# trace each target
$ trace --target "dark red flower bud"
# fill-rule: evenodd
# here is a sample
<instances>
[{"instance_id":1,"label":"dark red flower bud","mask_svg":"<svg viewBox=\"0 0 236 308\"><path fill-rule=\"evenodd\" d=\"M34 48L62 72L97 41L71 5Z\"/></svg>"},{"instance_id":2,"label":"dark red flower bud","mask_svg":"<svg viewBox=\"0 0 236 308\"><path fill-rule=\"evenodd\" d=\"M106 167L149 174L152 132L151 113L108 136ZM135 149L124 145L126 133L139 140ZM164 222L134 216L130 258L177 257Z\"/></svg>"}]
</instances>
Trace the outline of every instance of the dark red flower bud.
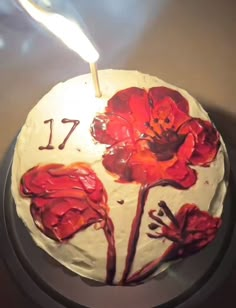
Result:
<instances>
[{"instance_id":1,"label":"dark red flower bud","mask_svg":"<svg viewBox=\"0 0 236 308\"><path fill-rule=\"evenodd\" d=\"M192 204L184 204L179 210L175 216L172 213L166 204L162 208L166 216L170 219L170 224L163 223L161 218L157 218L160 220L159 223L155 214L156 210L150 211L149 216L162 227L162 228L153 234L148 233L148 236L152 238L166 238L174 243L171 255L171 259L174 259L188 256L194 253L199 251L213 241L221 224L221 218L211 216L208 212L200 210L196 205Z\"/></svg>"}]
</instances>

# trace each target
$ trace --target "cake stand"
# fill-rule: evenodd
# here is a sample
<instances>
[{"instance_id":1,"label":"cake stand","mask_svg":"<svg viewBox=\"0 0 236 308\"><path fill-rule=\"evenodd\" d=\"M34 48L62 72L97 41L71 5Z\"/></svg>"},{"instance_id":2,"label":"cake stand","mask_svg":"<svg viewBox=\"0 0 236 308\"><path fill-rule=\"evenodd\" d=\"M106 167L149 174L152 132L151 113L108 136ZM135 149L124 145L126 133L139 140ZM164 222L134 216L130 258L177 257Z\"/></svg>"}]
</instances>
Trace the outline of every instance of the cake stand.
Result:
<instances>
[{"instance_id":1,"label":"cake stand","mask_svg":"<svg viewBox=\"0 0 236 308\"><path fill-rule=\"evenodd\" d=\"M220 285L230 272L236 255L235 249L236 245L236 230L235 226L236 216L235 198L233 190L233 180L231 174L230 187L225 202L223 214L223 224L214 242L197 254L173 265L161 275L141 285L133 287L114 287L94 284L90 281L82 279L59 264L35 245L26 228L17 215L15 205L11 193L11 164L15 142L13 142L3 162L0 177L0 240L2 256L9 270L13 275L17 283L34 302L45 308L63 308L68 307L77 308L81 307L102 308L128 308L173 307L184 308L197 306Z\"/></svg>"}]
</instances>

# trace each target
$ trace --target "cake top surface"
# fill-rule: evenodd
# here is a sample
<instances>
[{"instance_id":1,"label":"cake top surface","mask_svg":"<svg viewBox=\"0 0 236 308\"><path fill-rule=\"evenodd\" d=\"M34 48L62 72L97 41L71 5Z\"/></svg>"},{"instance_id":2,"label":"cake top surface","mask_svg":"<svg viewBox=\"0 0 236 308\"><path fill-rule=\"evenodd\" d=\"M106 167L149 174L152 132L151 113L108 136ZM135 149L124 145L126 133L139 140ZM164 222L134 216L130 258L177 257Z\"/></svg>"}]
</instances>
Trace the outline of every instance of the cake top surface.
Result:
<instances>
[{"instance_id":1,"label":"cake top surface","mask_svg":"<svg viewBox=\"0 0 236 308\"><path fill-rule=\"evenodd\" d=\"M68 268L83 276L101 281L106 280L108 268L107 258L116 267L113 282L118 283L124 275L124 268L132 275L149 263L163 256L179 233L183 218L196 228L195 217L203 224L208 224L209 230L216 230L221 223L214 216L220 216L227 185L226 174L227 161L225 148L220 136L210 121L207 114L196 100L185 91L164 82L155 77L133 71L105 70L99 72L102 97L96 99L90 74L77 77L57 85L31 110L19 135L15 149L12 171L12 191L19 216L25 224L37 245L43 249ZM131 248L133 223L137 217L137 208L143 208L143 213L140 213L139 232L132 264L127 268L127 255ZM203 247L206 243L201 242L192 252ZM182 253L182 257L186 257L189 253Z\"/></svg>"}]
</instances>

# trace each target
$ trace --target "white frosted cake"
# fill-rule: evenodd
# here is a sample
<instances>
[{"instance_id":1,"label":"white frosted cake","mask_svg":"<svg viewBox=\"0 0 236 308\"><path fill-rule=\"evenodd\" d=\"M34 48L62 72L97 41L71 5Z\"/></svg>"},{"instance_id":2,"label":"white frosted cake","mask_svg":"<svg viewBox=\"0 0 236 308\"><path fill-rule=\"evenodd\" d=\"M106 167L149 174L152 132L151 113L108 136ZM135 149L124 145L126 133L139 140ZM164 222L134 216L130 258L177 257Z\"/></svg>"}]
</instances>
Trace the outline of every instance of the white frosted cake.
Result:
<instances>
[{"instance_id":1,"label":"white frosted cake","mask_svg":"<svg viewBox=\"0 0 236 308\"><path fill-rule=\"evenodd\" d=\"M164 270L173 261L180 260L198 252L213 241L221 224L221 215L227 187L227 155L222 139L206 113L197 101L185 91L162 81L157 78L134 71L104 70L99 72L102 97L96 99L90 74L77 77L55 86L30 112L18 137L15 149L12 170L12 191L18 215L25 225L36 244L63 265L81 276L110 284L130 285L140 283Z\"/></svg>"}]
</instances>

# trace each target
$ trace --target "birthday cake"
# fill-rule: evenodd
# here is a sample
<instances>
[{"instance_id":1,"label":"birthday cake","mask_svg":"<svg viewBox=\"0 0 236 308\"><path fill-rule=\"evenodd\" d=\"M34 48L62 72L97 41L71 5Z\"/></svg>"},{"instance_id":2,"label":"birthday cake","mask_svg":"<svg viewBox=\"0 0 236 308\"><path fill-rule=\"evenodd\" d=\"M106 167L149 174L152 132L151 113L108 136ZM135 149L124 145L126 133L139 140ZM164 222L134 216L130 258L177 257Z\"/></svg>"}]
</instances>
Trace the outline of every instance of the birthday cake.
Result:
<instances>
[{"instance_id":1,"label":"birthday cake","mask_svg":"<svg viewBox=\"0 0 236 308\"><path fill-rule=\"evenodd\" d=\"M228 163L226 150L222 138L199 103L185 91L156 78L136 71L102 70L99 74L102 96L96 99L90 74L80 76L57 85L31 110L19 135L15 148L12 169L12 193L15 201L17 213L37 245L64 266L81 276L108 284L131 285L141 283L165 270L174 261L182 260L200 251L214 240L221 225L221 215L227 187L227 177Z\"/></svg>"}]
</instances>

